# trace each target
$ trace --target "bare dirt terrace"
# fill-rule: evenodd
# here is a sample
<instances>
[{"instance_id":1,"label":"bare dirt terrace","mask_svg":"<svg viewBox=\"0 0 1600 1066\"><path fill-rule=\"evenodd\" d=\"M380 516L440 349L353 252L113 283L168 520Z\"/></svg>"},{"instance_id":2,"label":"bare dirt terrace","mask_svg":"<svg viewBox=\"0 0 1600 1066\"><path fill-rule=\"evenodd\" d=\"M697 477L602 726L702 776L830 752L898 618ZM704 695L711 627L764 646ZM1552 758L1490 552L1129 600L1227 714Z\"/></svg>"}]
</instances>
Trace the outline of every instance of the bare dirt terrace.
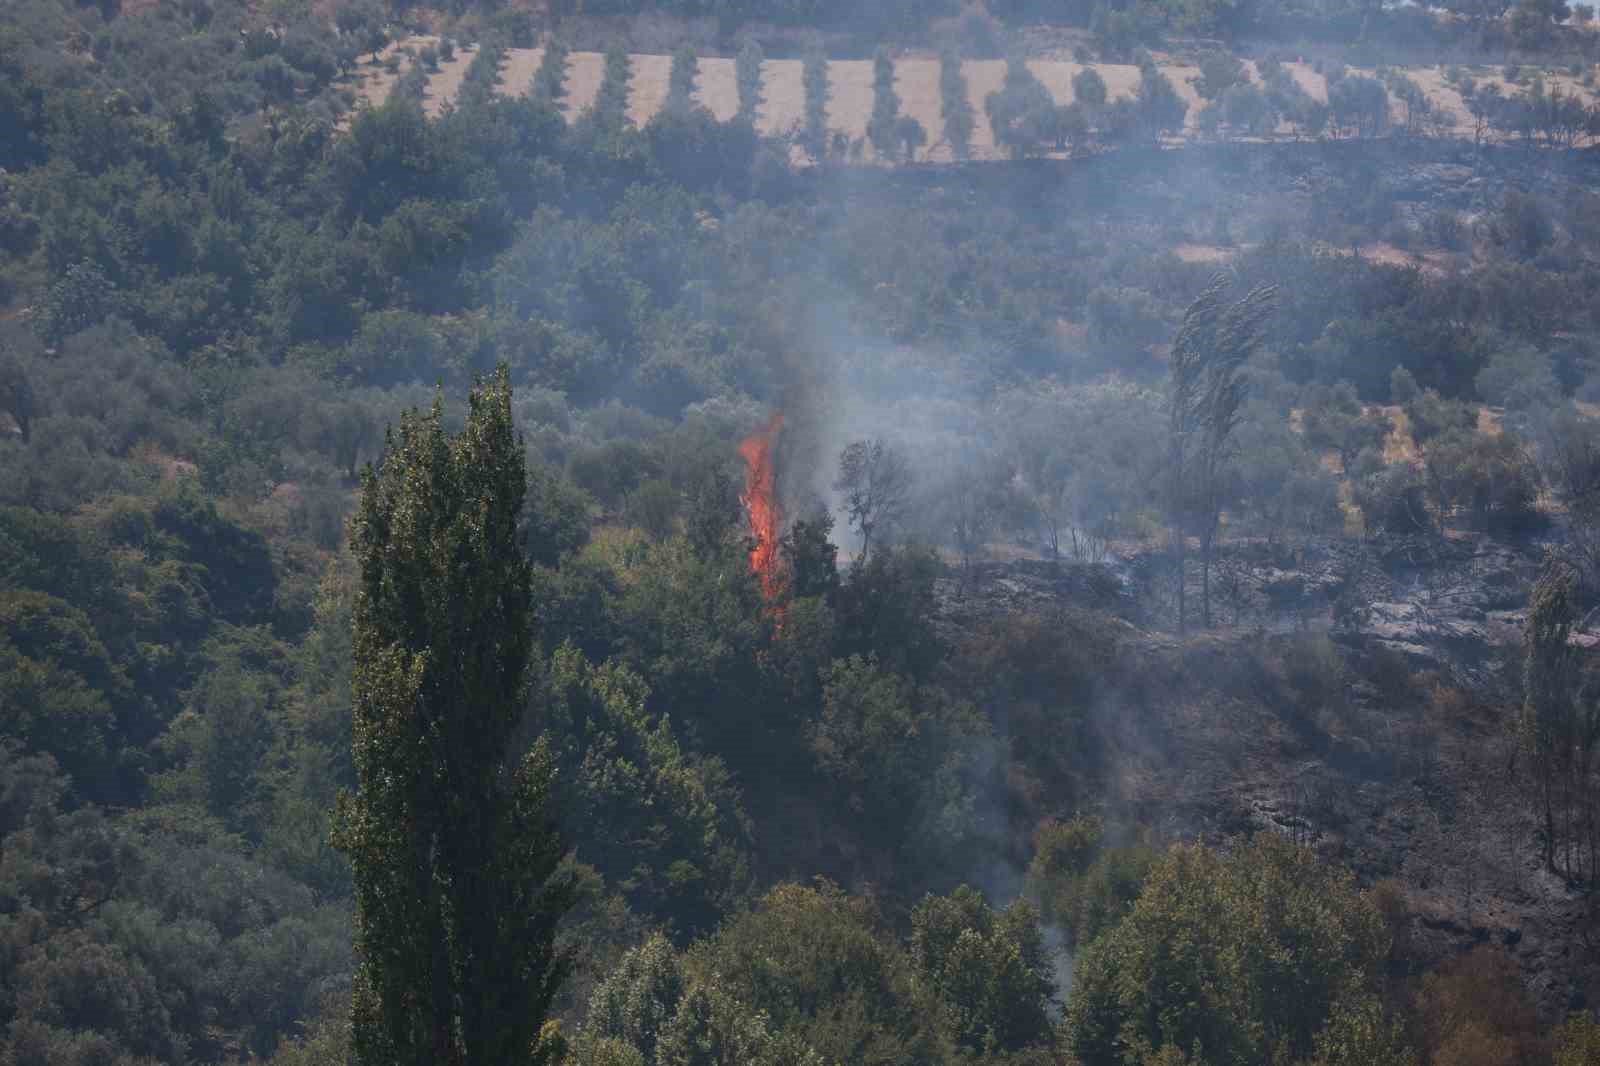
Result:
<instances>
[{"instance_id":1,"label":"bare dirt terrace","mask_svg":"<svg viewBox=\"0 0 1600 1066\"><path fill-rule=\"evenodd\" d=\"M917 155L920 161L949 161L953 154L944 136L938 84L939 62L931 57L907 57L896 60L896 87L904 110L928 131L928 145ZM863 138L872 108L872 62L865 60L830 61L828 127L854 139ZM763 134L783 134L795 129L803 121L804 101L800 60L769 60L763 63L763 103L758 113L758 127ZM1002 85L1006 63L1000 60L968 60L963 65L977 124L972 141L972 156L978 159L1000 158L983 105ZM658 112L666 97L671 61L669 55L634 55L628 114L641 125ZM731 58L702 57L694 96L718 119L727 120L738 111L734 62ZM564 108L570 120L594 102L603 74L604 56L596 52L575 52L569 57ZM1446 83L1441 67L1405 69L1460 135L1468 136L1472 122L1460 95ZM476 51L465 45L430 77L424 105L435 115L454 99ZM1059 59L1036 59L1027 64L1060 105L1074 100L1072 80L1086 65ZM526 94L543 55L543 49L509 49L501 75L502 92L514 95ZM1191 83L1199 69L1157 53L1158 63L1190 106L1187 136L1193 137L1200 100ZM1105 79L1111 100L1134 95L1139 83L1138 68L1130 64L1089 64ZM1314 99L1327 100L1327 83L1308 63L1292 62L1284 65ZM392 88L397 75L372 66L360 94L371 103L380 102ZM1545 84L1593 103L1600 98L1566 73L1544 72ZM1500 71L1477 67L1467 71L1481 84L1494 84L1511 97L1526 92L1525 87L1507 83ZM438 43L432 38L416 37L391 47L404 64L421 46ZM1245 62L1250 78L1260 83L1254 63ZM1403 105L1395 104L1396 121L1403 117Z\"/></svg>"}]
</instances>

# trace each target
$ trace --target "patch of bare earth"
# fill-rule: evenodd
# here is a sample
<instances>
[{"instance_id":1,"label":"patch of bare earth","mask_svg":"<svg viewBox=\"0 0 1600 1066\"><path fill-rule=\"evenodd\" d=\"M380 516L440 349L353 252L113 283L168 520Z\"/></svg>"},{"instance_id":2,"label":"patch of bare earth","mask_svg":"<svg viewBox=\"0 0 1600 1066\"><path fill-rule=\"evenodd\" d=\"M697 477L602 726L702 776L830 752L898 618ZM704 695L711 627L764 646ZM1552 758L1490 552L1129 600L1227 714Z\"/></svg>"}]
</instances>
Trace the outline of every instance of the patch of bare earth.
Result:
<instances>
[{"instance_id":1,"label":"patch of bare earth","mask_svg":"<svg viewBox=\"0 0 1600 1066\"><path fill-rule=\"evenodd\" d=\"M426 38L413 38L403 43L392 43L379 53L377 63L363 62L353 76L357 99L369 106L380 106L388 97L399 77L408 67L411 60L401 49L407 46L420 47L432 39ZM392 57L398 58L398 64L394 72L387 69L387 61Z\"/></svg>"},{"instance_id":2,"label":"patch of bare earth","mask_svg":"<svg viewBox=\"0 0 1600 1066\"><path fill-rule=\"evenodd\" d=\"M501 70L501 84L503 93L513 96L525 96L531 91L533 78L543 60L543 49L516 49L508 51L506 61Z\"/></svg>"},{"instance_id":3,"label":"patch of bare earth","mask_svg":"<svg viewBox=\"0 0 1600 1066\"><path fill-rule=\"evenodd\" d=\"M567 116L571 121L594 104L604 75L604 56L599 53L573 53L568 59L564 105Z\"/></svg>"},{"instance_id":4,"label":"patch of bare earth","mask_svg":"<svg viewBox=\"0 0 1600 1066\"><path fill-rule=\"evenodd\" d=\"M1182 243L1172 249L1174 256L1184 263L1222 263L1230 261L1240 249L1206 244Z\"/></svg>"},{"instance_id":5,"label":"patch of bare earth","mask_svg":"<svg viewBox=\"0 0 1600 1066\"><path fill-rule=\"evenodd\" d=\"M700 60L694 96L696 101L705 108L719 121L727 121L737 115L739 103L735 60L723 58L705 58Z\"/></svg>"},{"instance_id":6,"label":"patch of bare earth","mask_svg":"<svg viewBox=\"0 0 1600 1066\"><path fill-rule=\"evenodd\" d=\"M453 103L459 92L467 71L477 53L476 46L460 46L450 61L440 63L438 72L430 77L424 98L424 107L427 114L435 116L441 112L446 104Z\"/></svg>"},{"instance_id":7,"label":"patch of bare earth","mask_svg":"<svg viewBox=\"0 0 1600 1066\"><path fill-rule=\"evenodd\" d=\"M1383 456L1385 463L1405 463L1415 466L1420 464L1420 456L1412 434L1409 419L1402 407L1398 405L1380 405L1366 409L1367 416L1381 415L1389 419L1391 428L1384 441Z\"/></svg>"}]
</instances>

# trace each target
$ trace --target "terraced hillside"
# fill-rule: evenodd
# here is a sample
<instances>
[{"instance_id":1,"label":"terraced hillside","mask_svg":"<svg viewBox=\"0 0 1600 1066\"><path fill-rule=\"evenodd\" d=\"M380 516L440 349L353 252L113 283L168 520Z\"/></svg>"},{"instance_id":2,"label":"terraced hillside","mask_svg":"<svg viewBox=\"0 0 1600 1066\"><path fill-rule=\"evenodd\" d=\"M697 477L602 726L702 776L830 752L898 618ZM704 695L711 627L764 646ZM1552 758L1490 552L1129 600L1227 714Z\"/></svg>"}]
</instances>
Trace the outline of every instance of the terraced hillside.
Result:
<instances>
[{"instance_id":1,"label":"terraced hillside","mask_svg":"<svg viewBox=\"0 0 1600 1066\"><path fill-rule=\"evenodd\" d=\"M953 152L944 136L938 83L939 61L931 57L906 57L895 61L896 87L904 110L928 131L928 144L916 154L921 161L949 161ZM867 60L837 60L829 63L830 95L827 125L853 139L864 138L872 107L872 62ZM798 127L805 113L800 60L765 60L758 128L765 134L782 134ZM1003 60L968 60L963 66L977 123L972 140L973 159L1000 158L983 104L1002 84L1006 67ZM634 54L628 113L635 123L644 124L659 110L666 98L671 59L668 55ZM721 121L733 117L738 106L734 59L705 56L700 59L695 98ZM1446 82L1442 67L1415 67L1404 71L1428 96L1445 129L1471 137L1472 119L1460 94ZM570 119L593 103L603 77L604 55L596 52L573 52L568 60L565 108ZM425 105L434 114L454 100L475 50L464 46L429 79ZM1072 78L1087 66L1067 59L1031 59L1027 65L1060 105L1074 101ZM1202 102L1191 83L1200 74L1197 66L1157 53L1157 63L1189 105L1186 137L1198 136L1197 119ZM542 49L510 49L500 74L503 93L526 94L544 53ZM1139 84L1139 69L1131 64L1088 64L1104 78L1111 100L1135 95ZM1600 96L1566 72L1541 71L1547 89L1563 91L1592 106ZM1327 80L1306 62L1290 62L1283 65L1314 100L1327 101ZM1527 86L1508 83L1500 69L1485 67L1467 71L1480 86L1496 86L1507 98L1526 94ZM376 103L396 82L392 72L369 79L365 95ZM420 36L396 45L396 51L409 54L434 41ZM1253 61L1244 65L1254 83L1262 82ZM1401 121L1404 105L1392 99L1395 121ZM1353 67L1351 74L1372 74Z\"/></svg>"}]
</instances>

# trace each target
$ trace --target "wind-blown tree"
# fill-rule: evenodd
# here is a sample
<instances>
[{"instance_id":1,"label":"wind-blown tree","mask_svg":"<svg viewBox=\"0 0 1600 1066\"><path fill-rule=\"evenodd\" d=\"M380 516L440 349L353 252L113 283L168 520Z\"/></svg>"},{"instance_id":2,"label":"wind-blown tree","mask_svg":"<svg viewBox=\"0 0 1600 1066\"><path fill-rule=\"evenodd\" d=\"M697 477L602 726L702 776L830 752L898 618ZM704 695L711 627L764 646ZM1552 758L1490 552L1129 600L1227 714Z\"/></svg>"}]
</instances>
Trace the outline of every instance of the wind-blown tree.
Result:
<instances>
[{"instance_id":1,"label":"wind-blown tree","mask_svg":"<svg viewBox=\"0 0 1600 1066\"><path fill-rule=\"evenodd\" d=\"M1187 531L1191 522L1198 527L1202 565L1202 621L1211 625L1209 587L1210 562L1234 451L1233 435L1239 424L1249 385L1243 365L1261 344L1263 325L1275 306L1276 288L1262 285L1237 302L1226 301L1228 277L1219 274L1188 308L1170 357L1169 426L1169 512L1173 532L1177 587L1177 622L1180 633L1185 625L1185 560Z\"/></svg>"},{"instance_id":2,"label":"wind-blown tree","mask_svg":"<svg viewBox=\"0 0 1600 1066\"><path fill-rule=\"evenodd\" d=\"M1525 695L1519 730L1522 749L1529 759L1539 816L1543 822L1542 853L1547 868L1580 878L1593 878L1600 853L1600 791L1594 779L1594 760L1600 737L1600 702L1580 684L1580 663L1568 639L1577 620L1577 572L1565 559L1548 559L1532 593L1526 626Z\"/></svg>"},{"instance_id":3,"label":"wind-blown tree","mask_svg":"<svg viewBox=\"0 0 1600 1066\"><path fill-rule=\"evenodd\" d=\"M336 841L351 860L357 910L356 937L361 959L352 995L353 1049L361 1066L547 1061L553 1049L539 1042L541 1025L571 962L555 944L556 925L575 900L575 888L556 872L565 850L548 811L554 776L553 754L542 740L518 761L508 749L526 710L528 660L533 648L532 579L518 530L526 484L524 449L513 428L509 374L503 365L494 380L473 389L465 430L453 437L444 428L442 403L404 415L380 466L364 474L361 504L351 526L351 545L361 569L353 616L353 733L358 792L338 798Z\"/></svg>"},{"instance_id":4,"label":"wind-blown tree","mask_svg":"<svg viewBox=\"0 0 1600 1066\"><path fill-rule=\"evenodd\" d=\"M739 102L737 116L738 120L755 124L763 98L761 80L764 55L759 43L752 38L745 42L736 55L736 82Z\"/></svg>"},{"instance_id":5,"label":"wind-blown tree","mask_svg":"<svg viewBox=\"0 0 1600 1066\"><path fill-rule=\"evenodd\" d=\"M17 430L23 443L27 443L30 439L32 422L36 406L35 396L29 377L18 359L4 348L0 346L0 409L10 414L17 425Z\"/></svg>"}]
</instances>

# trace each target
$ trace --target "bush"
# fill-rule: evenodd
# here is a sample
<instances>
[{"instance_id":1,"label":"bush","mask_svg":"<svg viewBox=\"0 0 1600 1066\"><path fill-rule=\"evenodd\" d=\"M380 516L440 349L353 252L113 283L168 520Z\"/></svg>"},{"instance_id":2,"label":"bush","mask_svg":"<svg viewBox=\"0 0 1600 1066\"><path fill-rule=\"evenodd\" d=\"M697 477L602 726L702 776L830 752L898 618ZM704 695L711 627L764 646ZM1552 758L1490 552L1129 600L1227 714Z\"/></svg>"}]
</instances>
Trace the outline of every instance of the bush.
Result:
<instances>
[{"instance_id":1,"label":"bush","mask_svg":"<svg viewBox=\"0 0 1600 1066\"><path fill-rule=\"evenodd\" d=\"M1331 117L1338 128L1360 138L1373 138L1385 132L1389 122L1389 102L1387 89L1375 79L1363 76L1347 76L1335 82L1330 81L1328 98Z\"/></svg>"},{"instance_id":2,"label":"bush","mask_svg":"<svg viewBox=\"0 0 1600 1066\"><path fill-rule=\"evenodd\" d=\"M1497 947L1482 946L1445 964L1439 971L1424 976L1418 1000L1418 1016L1423 1032L1423 1046L1432 1062L1509 1062L1538 1061L1542 1051L1537 1015L1527 996L1517 964Z\"/></svg>"},{"instance_id":3,"label":"bush","mask_svg":"<svg viewBox=\"0 0 1600 1066\"><path fill-rule=\"evenodd\" d=\"M975 1053L1015 1052L1051 1043L1051 1012L1055 999L1055 984L1035 913L1028 903L1018 900L997 914L977 891L964 885L948 896L928 896L912 911L910 954L919 975L946 1003L952 1011L956 1042Z\"/></svg>"},{"instance_id":4,"label":"bush","mask_svg":"<svg viewBox=\"0 0 1600 1066\"><path fill-rule=\"evenodd\" d=\"M1264 834L1226 854L1198 845L1176 845L1155 865L1141 895L1125 919L1089 945L1079 957L1067 1014L1067 1047L1087 1066L1139 1066L1152 1051L1202 1046L1209 1061L1266 1062L1280 1055L1286 1061L1310 1058L1324 1032L1339 1016L1373 999L1389 945L1381 914L1356 889L1351 876L1324 865L1314 853L1272 834ZM1392 1032L1376 1044L1394 1044Z\"/></svg>"},{"instance_id":5,"label":"bush","mask_svg":"<svg viewBox=\"0 0 1600 1066\"><path fill-rule=\"evenodd\" d=\"M1103 825L1098 817L1079 816L1065 822L1046 820L1035 834L1035 854L1026 874L1026 893L1038 902L1043 921L1060 929L1068 951L1075 951L1121 921L1140 893L1151 868L1159 858L1156 851L1142 844L1121 847L1105 845Z\"/></svg>"},{"instance_id":6,"label":"bush","mask_svg":"<svg viewBox=\"0 0 1600 1066\"><path fill-rule=\"evenodd\" d=\"M1426 451L1426 464L1433 493L1441 515L1459 509L1473 527L1506 532L1521 532L1543 521L1535 506L1538 493L1537 473L1510 431L1489 435L1470 430L1442 434Z\"/></svg>"},{"instance_id":7,"label":"bush","mask_svg":"<svg viewBox=\"0 0 1600 1066\"><path fill-rule=\"evenodd\" d=\"M1368 530L1403 534L1432 530L1433 523L1425 486L1415 470L1406 462L1384 466L1361 477L1353 483L1354 501L1360 509Z\"/></svg>"}]
</instances>

